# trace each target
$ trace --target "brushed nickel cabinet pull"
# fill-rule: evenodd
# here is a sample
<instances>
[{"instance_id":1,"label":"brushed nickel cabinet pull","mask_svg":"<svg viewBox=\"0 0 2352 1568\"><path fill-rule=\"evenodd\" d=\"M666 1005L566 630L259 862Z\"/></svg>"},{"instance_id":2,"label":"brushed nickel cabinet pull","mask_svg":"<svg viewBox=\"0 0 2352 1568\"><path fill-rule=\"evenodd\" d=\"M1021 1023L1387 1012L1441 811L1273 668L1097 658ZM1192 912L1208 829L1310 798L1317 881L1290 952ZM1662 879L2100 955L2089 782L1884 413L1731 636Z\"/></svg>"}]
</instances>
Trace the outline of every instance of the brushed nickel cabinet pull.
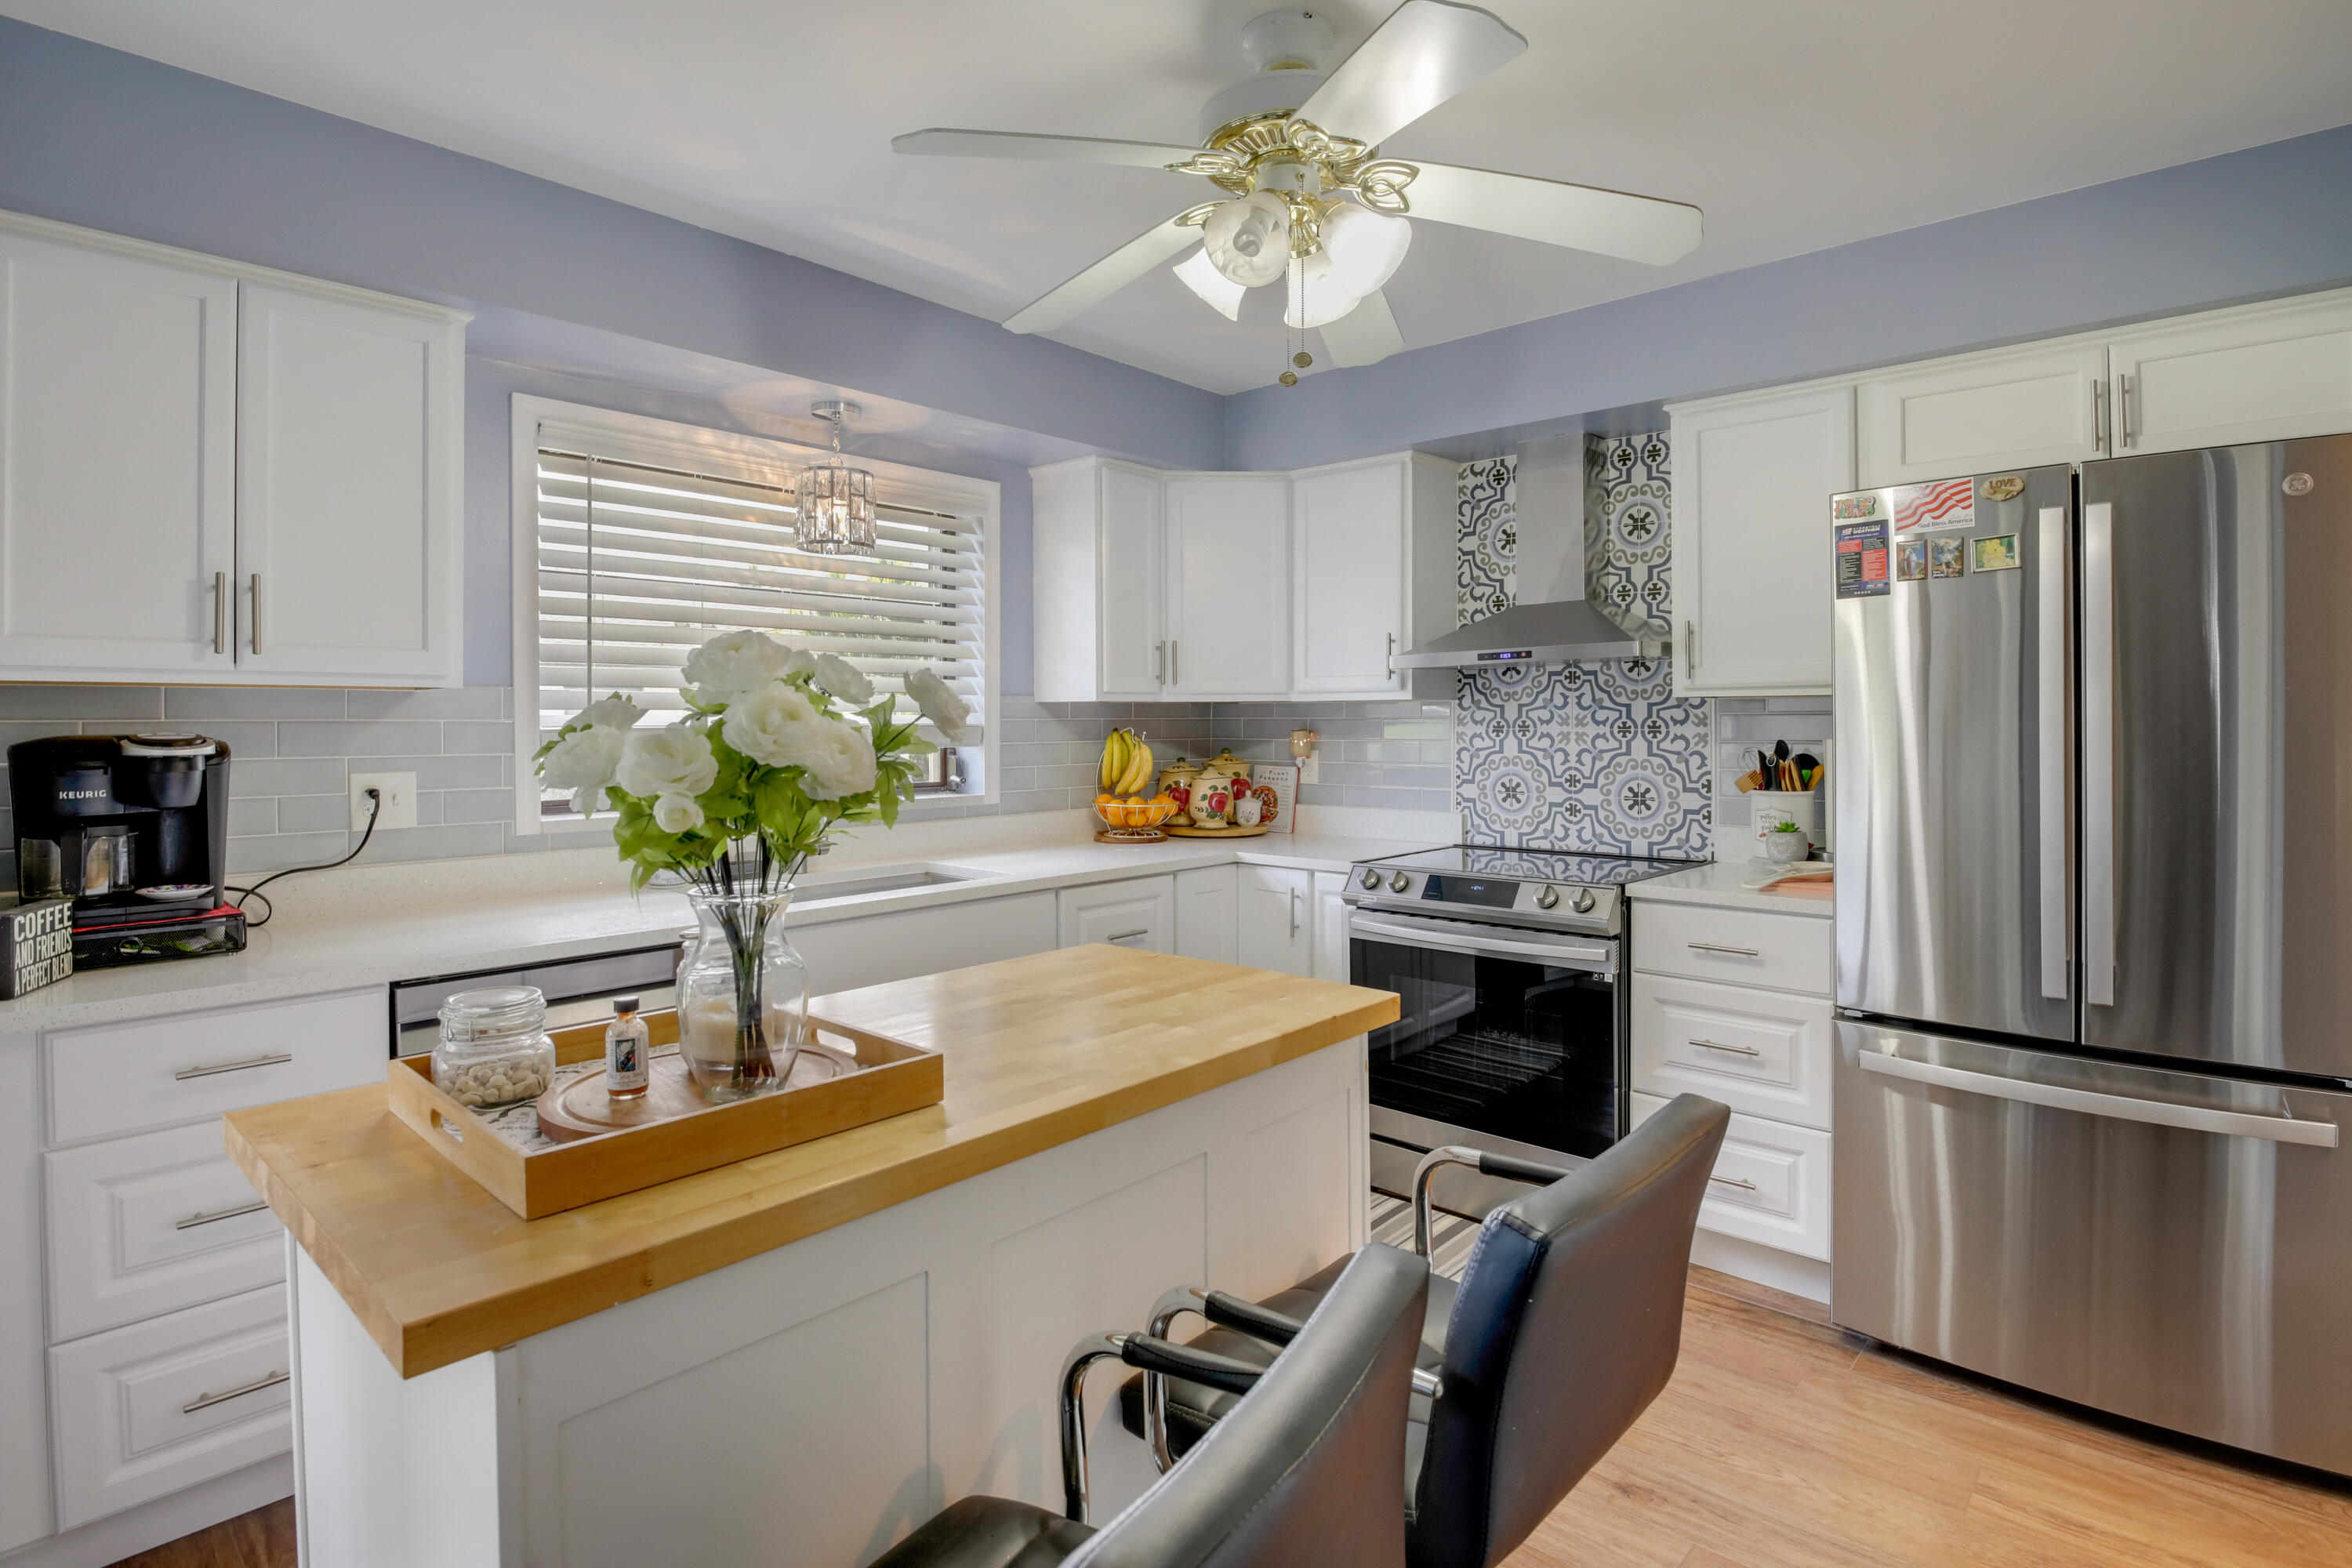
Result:
<instances>
[{"instance_id":1,"label":"brushed nickel cabinet pull","mask_svg":"<svg viewBox=\"0 0 2352 1568\"><path fill-rule=\"evenodd\" d=\"M228 591L226 572L216 571L214 574L212 595L213 601L213 650L217 656L228 653L226 627Z\"/></svg>"},{"instance_id":2,"label":"brushed nickel cabinet pull","mask_svg":"<svg viewBox=\"0 0 2352 1568\"><path fill-rule=\"evenodd\" d=\"M1181 669L1179 642L1175 639L1171 639L1167 643L1169 664L1169 684L1181 684Z\"/></svg>"},{"instance_id":3,"label":"brushed nickel cabinet pull","mask_svg":"<svg viewBox=\"0 0 2352 1568\"><path fill-rule=\"evenodd\" d=\"M175 1222L174 1230L184 1230L261 1211L268 1206L266 1200L257 1200L236 1207L189 1215Z\"/></svg>"},{"instance_id":4,"label":"brushed nickel cabinet pull","mask_svg":"<svg viewBox=\"0 0 2352 1568\"><path fill-rule=\"evenodd\" d=\"M1732 1053L1752 1058L1760 1057L1762 1053L1759 1049L1743 1046L1720 1043L1705 1039L1694 1038L1687 1041L1690 1045L1721 1052Z\"/></svg>"},{"instance_id":5,"label":"brushed nickel cabinet pull","mask_svg":"<svg viewBox=\"0 0 2352 1568\"><path fill-rule=\"evenodd\" d=\"M186 1080L231 1072L292 1062L291 1054L277 1053L230 1062L206 1065L178 1070L174 1075L175 1080Z\"/></svg>"},{"instance_id":6,"label":"brushed nickel cabinet pull","mask_svg":"<svg viewBox=\"0 0 2352 1568\"><path fill-rule=\"evenodd\" d=\"M1686 944L1688 948L1694 951L1729 955L1750 957L1760 957L1759 952L1754 949L1696 942L1691 942Z\"/></svg>"},{"instance_id":7,"label":"brushed nickel cabinet pull","mask_svg":"<svg viewBox=\"0 0 2352 1568\"><path fill-rule=\"evenodd\" d=\"M1753 1192L1759 1191L1756 1184L1743 1179L1724 1177L1719 1175L1709 1174L1709 1181Z\"/></svg>"},{"instance_id":8,"label":"brushed nickel cabinet pull","mask_svg":"<svg viewBox=\"0 0 2352 1568\"><path fill-rule=\"evenodd\" d=\"M1687 672L1696 673L1699 663L1696 656L1697 639L1695 621L1686 620L1685 640L1683 649L1683 662Z\"/></svg>"},{"instance_id":9,"label":"brushed nickel cabinet pull","mask_svg":"<svg viewBox=\"0 0 2352 1568\"><path fill-rule=\"evenodd\" d=\"M1290 936L1296 938L1299 933L1301 893L1299 889L1293 888L1289 893L1290 917Z\"/></svg>"},{"instance_id":10,"label":"brushed nickel cabinet pull","mask_svg":"<svg viewBox=\"0 0 2352 1568\"><path fill-rule=\"evenodd\" d=\"M1396 675L1394 658L1396 645L1396 634L1391 632L1387 635L1387 677L1392 680Z\"/></svg>"},{"instance_id":11,"label":"brushed nickel cabinet pull","mask_svg":"<svg viewBox=\"0 0 2352 1568\"><path fill-rule=\"evenodd\" d=\"M183 1415L193 1415L205 1408L290 1382L290 1373L283 1372L273 1372L249 1384L217 1394L200 1394L196 1399L183 1406Z\"/></svg>"},{"instance_id":12,"label":"brushed nickel cabinet pull","mask_svg":"<svg viewBox=\"0 0 2352 1568\"><path fill-rule=\"evenodd\" d=\"M263 652L263 631L261 574L254 572L250 577L251 621L251 651L257 656Z\"/></svg>"},{"instance_id":13,"label":"brushed nickel cabinet pull","mask_svg":"<svg viewBox=\"0 0 2352 1568\"><path fill-rule=\"evenodd\" d=\"M2131 375L2124 374L2117 377L2120 397L2120 447L2125 449L2132 448L2135 440L2133 426L2133 387Z\"/></svg>"},{"instance_id":14,"label":"brushed nickel cabinet pull","mask_svg":"<svg viewBox=\"0 0 2352 1568\"><path fill-rule=\"evenodd\" d=\"M2094 427L2093 431L2095 454L2103 454L2108 449L2108 436L2105 425L2105 383L2102 380L2094 380L2091 384Z\"/></svg>"},{"instance_id":15,"label":"brushed nickel cabinet pull","mask_svg":"<svg viewBox=\"0 0 2352 1568\"><path fill-rule=\"evenodd\" d=\"M1155 644L1155 683L1164 685L1167 681L1167 658L1169 644L1165 639Z\"/></svg>"},{"instance_id":16,"label":"brushed nickel cabinet pull","mask_svg":"<svg viewBox=\"0 0 2352 1568\"><path fill-rule=\"evenodd\" d=\"M1105 940L1114 943L1146 936L1150 934L1149 927L1133 930L1111 935Z\"/></svg>"}]
</instances>

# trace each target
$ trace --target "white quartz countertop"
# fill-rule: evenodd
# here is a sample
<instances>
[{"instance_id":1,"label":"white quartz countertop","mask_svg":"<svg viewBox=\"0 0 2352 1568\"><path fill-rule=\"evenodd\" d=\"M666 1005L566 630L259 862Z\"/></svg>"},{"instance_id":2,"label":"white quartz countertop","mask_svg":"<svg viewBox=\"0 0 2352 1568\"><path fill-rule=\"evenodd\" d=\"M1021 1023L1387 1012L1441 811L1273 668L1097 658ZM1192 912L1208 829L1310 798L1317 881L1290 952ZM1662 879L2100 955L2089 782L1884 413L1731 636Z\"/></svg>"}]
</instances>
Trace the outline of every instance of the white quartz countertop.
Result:
<instances>
[{"instance_id":1,"label":"white quartz countertop","mask_svg":"<svg viewBox=\"0 0 2352 1568\"><path fill-rule=\"evenodd\" d=\"M1833 905L1829 900L1811 896L1762 891L1744 886L1767 875L1769 868L1746 857L1713 862L1631 884L1629 893L1636 900L1759 910L1827 920L1832 917Z\"/></svg>"},{"instance_id":2,"label":"white quartz countertop","mask_svg":"<svg viewBox=\"0 0 2352 1568\"><path fill-rule=\"evenodd\" d=\"M321 918L282 912L257 931L243 953L87 971L19 998L0 1002L0 1033L52 1030L383 985L398 981L509 968L667 943L694 921L683 892L650 889L636 895L619 886L502 896L477 872L471 884L451 889L421 879L404 897L390 890L370 911ZM868 915L1237 862L1341 873L1354 861L1433 847L1434 841L1271 834L1231 842L1172 839L1155 845L1116 847L1086 840L969 854L919 853L896 863L881 858L808 876L791 916L792 927L804 927ZM918 867L962 879L827 899L825 887Z\"/></svg>"}]
</instances>

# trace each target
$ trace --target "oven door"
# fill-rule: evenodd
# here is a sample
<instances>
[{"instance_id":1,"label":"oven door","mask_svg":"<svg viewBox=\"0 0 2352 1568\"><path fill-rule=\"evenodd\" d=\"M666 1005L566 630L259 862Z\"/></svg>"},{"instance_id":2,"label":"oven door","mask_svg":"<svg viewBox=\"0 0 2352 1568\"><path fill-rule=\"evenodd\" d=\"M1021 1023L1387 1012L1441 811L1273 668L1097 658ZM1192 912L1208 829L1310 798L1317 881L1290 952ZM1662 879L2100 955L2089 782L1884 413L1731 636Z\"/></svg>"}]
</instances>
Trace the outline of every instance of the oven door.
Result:
<instances>
[{"instance_id":1,"label":"oven door","mask_svg":"<svg viewBox=\"0 0 2352 1568\"><path fill-rule=\"evenodd\" d=\"M1415 1132L1409 1142L1459 1142L1535 1155L1597 1156L1617 1139L1622 1126L1620 1043L1622 1037L1617 942L1454 920L1360 910L1350 917L1352 983L1393 992L1401 998L1401 1018L1370 1037L1370 1090L1376 1123Z\"/></svg>"}]
</instances>

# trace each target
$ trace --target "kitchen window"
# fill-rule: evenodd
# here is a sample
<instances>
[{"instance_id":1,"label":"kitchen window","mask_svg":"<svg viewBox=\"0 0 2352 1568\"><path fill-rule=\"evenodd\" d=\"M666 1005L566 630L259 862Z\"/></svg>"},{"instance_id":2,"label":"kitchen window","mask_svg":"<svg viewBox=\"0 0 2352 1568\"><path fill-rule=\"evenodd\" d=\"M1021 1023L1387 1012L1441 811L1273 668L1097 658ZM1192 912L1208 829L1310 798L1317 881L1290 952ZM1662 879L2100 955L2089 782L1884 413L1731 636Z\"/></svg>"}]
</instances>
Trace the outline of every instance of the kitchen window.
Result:
<instances>
[{"instance_id":1,"label":"kitchen window","mask_svg":"<svg viewBox=\"0 0 2352 1568\"><path fill-rule=\"evenodd\" d=\"M971 706L982 736L995 704L994 633L989 615L999 488L993 483L850 456L877 478L877 553L871 558L811 554L795 548L793 477L824 455L823 449L518 395L514 400L517 827L529 833L583 826L565 795L539 786L532 753L590 700L620 691L648 710L645 724L669 723L687 712L678 692L687 653L719 632L754 628L847 659L914 715L903 681L916 668L934 669ZM927 723L921 731L941 748L909 809L989 802L992 738L950 749Z\"/></svg>"}]
</instances>

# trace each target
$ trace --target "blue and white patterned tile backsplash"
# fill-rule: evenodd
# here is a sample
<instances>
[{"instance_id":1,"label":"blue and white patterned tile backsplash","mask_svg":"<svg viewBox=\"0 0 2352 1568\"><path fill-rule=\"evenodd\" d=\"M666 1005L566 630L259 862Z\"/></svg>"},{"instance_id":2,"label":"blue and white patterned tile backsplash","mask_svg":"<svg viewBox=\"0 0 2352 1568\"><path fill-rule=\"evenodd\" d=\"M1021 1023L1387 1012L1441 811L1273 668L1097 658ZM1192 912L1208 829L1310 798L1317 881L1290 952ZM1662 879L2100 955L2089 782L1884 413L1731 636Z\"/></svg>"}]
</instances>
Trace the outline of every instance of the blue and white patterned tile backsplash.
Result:
<instances>
[{"instance_id":1,"label":"blue and white patterned tile backsplash","mask_svg":"<svg viewBox=\"0 0 2352 1568\"><path fill-rule=\"evenodd\" d=\"M1454 722L1456 800L1473 841L1535 844L1608 853L1701 856L1710 852L1713 831L1712 705L1704 700L1675 700L1667 661L1641 659L1462 672ZM1662 433L1622 438L1588 437L1586 541L1589 594L1604 611L1635 635L1664 637L1672 619L1667 553L1669 441ZM1516 457L1465 465L1458 484L1457 612L1466 622L1516 603Z\"/></svg>"}]
</instances>

